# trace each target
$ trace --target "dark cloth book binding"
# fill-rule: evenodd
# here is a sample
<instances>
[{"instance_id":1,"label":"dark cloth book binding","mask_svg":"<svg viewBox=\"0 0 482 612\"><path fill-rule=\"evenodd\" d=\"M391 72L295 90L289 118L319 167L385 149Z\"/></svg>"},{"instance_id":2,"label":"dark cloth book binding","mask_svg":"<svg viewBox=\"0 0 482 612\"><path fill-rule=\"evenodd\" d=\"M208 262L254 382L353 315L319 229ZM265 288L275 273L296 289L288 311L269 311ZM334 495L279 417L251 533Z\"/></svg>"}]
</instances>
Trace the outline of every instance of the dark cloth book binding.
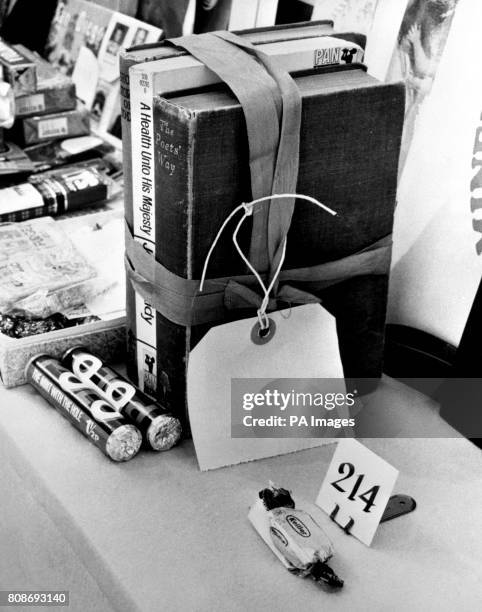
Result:
<instances>
[{"instance_id":1,"label":"dark cloth book binding","mask_svg":"<svg viewBox=\"0 0 482 612\"><path fill-rule=\"evenodd\" d=\"M295 79L302 95L302 113L300 163L297 192L315 197L339 213L334 217L321 213L318 208L298 199L288 237L288 249L284 268L289 269L330 262L354 254L391 234L396 195L398 161L404 113L404 88L402 84L381 84L358 66L332 72L302 75ZM240 105L225 87L221 86L170 99L156 98L154 116L157 170L155 231L157 261L179 277L199 279L208 250L225 218L239 203L251 201L246 126ZM319 293L323 306L336 316L340 347L345 377L376 378L381 377L388 282L388 274L369 274L340 282ZM157 359L137 354L135 294L128 282L127 295L128 366L130 378L138 380L138 361L146 366L142 372L145 389L155 393L158 399L186 421L186 377L189 353L208 330L208 325L186 327L175 324L160 314L156 316ZM228 228L213 254L207 275L212 278L247 273L233 246ZM168 164L162 164L166 151L166 125L168 125L168 150L176 150L176 172L171 172ZM250 229L247 224L240 242L246 253L249 249ZM254 316L256 311L251 310L235 316Z\"/></svg>"}]
</instances>

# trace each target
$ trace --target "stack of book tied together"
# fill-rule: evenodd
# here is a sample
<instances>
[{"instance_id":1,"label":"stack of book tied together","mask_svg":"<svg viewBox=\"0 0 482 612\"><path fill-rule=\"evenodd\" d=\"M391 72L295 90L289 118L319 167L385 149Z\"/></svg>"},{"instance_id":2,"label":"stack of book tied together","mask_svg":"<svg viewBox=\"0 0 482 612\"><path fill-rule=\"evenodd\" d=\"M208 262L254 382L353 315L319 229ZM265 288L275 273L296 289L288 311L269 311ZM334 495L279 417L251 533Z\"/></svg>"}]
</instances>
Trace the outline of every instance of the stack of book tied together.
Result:
<instances>
[{"instance_id":1,"label":"stack of book tied together","mask_svg":"<svg viewBox=\"0 0 482 612\"><path fill-rule=\"evenodd\" d=\"M128 360L129 375L138 385L187 422L186 395L189 355L213 326L257 315L264 299L255 277L240 257L232 238L239 217L230 221L211 252L204 290L199 287L207 255L225 220L240 204L277 193L296 193L314 198L338 213L331 217L300 197L262 204L239 230L238 244L266 284L280 271L266 306L268 312L317 301L335 317L344 376L359 379L381 377L385 319L399 153L404 113L404 86L399 83L385 84L368 75L363 63L365 38L357 33L333 33L331 22L312 22L290 26L192 36L126 50L121 56L121 98L125 180Z\"/></svg>"}]
</instances>

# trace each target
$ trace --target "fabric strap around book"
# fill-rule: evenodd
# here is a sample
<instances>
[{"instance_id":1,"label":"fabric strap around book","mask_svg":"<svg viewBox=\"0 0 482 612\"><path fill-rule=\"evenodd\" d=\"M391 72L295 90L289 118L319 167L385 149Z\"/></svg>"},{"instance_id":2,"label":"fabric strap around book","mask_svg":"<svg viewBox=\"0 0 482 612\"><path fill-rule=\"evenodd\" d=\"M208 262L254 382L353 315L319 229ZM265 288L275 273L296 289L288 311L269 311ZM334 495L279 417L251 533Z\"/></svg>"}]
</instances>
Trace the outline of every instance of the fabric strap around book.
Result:
<instances>
[{"instance_id":1,"label":"fabric strap around book","mask_svg":"<svg viewBox=\"0 0 482 612\"><path fill-rule=\"evenodd\" d=\"M183 278L173 273L152 258L144 249L141 244L135 241L129 228L126 223L126 252L125 263L128 280L136 292L144 298L155 310L174 323L185 326L223 322L227 311L258 307L262 299L256 291L259 287L257 279L252 275L247 275L210 279L205 280L202 294L199 290L201 281ZM279 304L291 304L295 305L320 302L319 298L313 294L336 284L357 276L374 275L388 275L390 267L392 239L389 235L357 253L338 260L318 265L288 270L282 270L279 277L280 287L268 305L268 310L276 310ZM289 283L302 284L303 290Z\"/></svg>"},{"instance_id":2,"label":"fabric strap around book","mask_svg":"<svg viewBox=\"0 0 482 612\"><path fill-rule=\"evenodd\" d=\"M173 44L183 48L213 71L233 92L240 102L246 121L249 148L252 195L253 200L276 193L295 193L298 174L300 130L301 122L301 98L297 87L290 75L276 66L269 57L254 46L230 32L217 32L191 37L182 37L169 40ZM271 277L281 258L282 246L290 225L295 202L291 197L282 207L265 205L259 208L253 217L253 226L249 259L254 268L263 273L268 272Z\"/></svg>"}]
</instances>

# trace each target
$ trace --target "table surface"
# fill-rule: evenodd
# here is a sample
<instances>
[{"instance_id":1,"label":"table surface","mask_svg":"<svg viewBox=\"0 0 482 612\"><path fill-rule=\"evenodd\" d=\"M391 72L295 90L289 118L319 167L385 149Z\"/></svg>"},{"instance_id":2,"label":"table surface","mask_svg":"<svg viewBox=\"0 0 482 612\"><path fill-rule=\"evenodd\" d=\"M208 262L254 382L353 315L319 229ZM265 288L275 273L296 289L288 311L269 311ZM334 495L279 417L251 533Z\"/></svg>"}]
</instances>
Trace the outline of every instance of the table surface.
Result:
<instances>
[{"instance_id":1,"label":"table surface","mask_svg":"<svg viewBox=\"0 0 482 612\"><path fill-rule=\"evenodd\" d=\"M449 438L451 429L441 424L446 439L367 439L361 441L400 470L395 492L410 494L418 501L414 512L381 525L370 548L345 534L323 514L322 525L336 546L332 566L345 581L345 587L338 593L328 593L312 582L290 575L256 534L247 520L248 507L256 500L257 492L272 480L308 500L314 500L335 448L333 444L288 455L203 473L199 471L191 441L186 441L166 454L144 452L127 464L116 464L107 460L28 386L13 390L0 389L0 444L7 445L10 460L19 475L64 534L105 593L109 593L113 608L121 610L243 611L247 610L410 611L469 611L482 609L482 542L480 524L482 501L481 451L462 438ZM429 401L401 384L390 382L385 390L385 408L397 413L399 422L438 418Z\"/></svg>"}]
</instances>

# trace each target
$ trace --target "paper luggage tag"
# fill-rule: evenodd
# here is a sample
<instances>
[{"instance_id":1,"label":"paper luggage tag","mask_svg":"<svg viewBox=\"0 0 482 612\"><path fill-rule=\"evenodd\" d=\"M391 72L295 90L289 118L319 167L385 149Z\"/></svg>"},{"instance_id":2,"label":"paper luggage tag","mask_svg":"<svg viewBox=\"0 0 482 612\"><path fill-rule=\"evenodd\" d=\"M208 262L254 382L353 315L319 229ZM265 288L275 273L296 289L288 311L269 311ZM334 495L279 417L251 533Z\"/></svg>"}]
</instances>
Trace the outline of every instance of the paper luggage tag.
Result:
<instances>
[{"instance_id":1,"label":"paper luggage tag","mask_svg":"<svg viewBox=\"0 0 482 612\"><path fill-rule=\"evenodd\" d=\"M251 339L252 332L258 322L257 317L232 322L212 328L190 354L187 384L189 419L200 470L207 470L310 448L332 442L334 438L275 438L231 438L231 382L232 378L267 379L322 378L339 379L344 391L343 371L339 351L335 318L318 304L308 304L291 309L269 313L269 317L275 324L275 330L269 342L257 344Z\"/></svg>"},{"instance_id":2,"label":"paper luggage tag","mask_svg":"<svg viewBox=\"0 0 482 612\"><path fill-rule=\"evenodd\" d=\"M317 498L316 504L329 514L340 526L345 527L352 522L349 532L365 544L370 545L380 522L399 473L397 469L383 459L352 438L340 440L338 444Z\"/></svg>"}]
</instances>

